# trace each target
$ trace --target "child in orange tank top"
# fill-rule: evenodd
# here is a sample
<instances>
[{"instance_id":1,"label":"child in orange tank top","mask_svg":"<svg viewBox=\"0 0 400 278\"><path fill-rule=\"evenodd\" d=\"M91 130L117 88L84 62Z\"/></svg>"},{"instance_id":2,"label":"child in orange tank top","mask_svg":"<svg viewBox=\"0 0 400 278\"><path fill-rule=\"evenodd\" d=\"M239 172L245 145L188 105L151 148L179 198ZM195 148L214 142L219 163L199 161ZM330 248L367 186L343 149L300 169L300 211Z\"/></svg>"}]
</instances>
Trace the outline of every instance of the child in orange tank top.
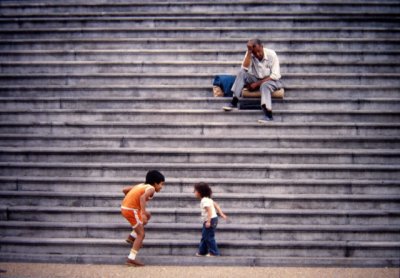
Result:
<instances>
[{"instance_id":1,"label":"child in orange tank top","mask_svg":"<svg viewBox=\"0 0 400 278\"><path fill-rule=\"evenodd\" d=\"M160 192L164 185L165 178L160 172L153 170L147 173L145 183L134 186L124 188L123 192L125 195L121 205L121 213L131 225L133 230L126 241L133 245L126 263L130 266L143 266L145 265L136 259L137 254L142 245L145 233L144 228L151 216L151 215L146 209L146 203L153 198L155 192Z\"/></svg>"}]
</instances>

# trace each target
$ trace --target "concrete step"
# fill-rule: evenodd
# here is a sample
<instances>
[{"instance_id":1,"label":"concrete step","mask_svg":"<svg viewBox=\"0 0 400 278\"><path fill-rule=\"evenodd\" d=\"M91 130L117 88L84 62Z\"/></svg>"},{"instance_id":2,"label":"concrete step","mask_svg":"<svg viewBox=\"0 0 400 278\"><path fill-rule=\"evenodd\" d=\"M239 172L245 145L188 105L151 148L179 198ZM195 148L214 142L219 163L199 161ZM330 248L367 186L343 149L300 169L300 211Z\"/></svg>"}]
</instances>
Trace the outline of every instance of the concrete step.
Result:
<instances>
[{"instance_id":1,"label":"concrete step","mask_svg":"<svg viewBox=\"0 0 400 278\"><path fill-rule=\"evenodd\" d=\"M46 67L51 67L63 72L78 70L86 74L91 69L102 73L111 72L118 73L131 72L135 70L140 72L146 69L156 68L164 69L168 66L173 67L199 67L198 72L203 72L209 68L215 71L222 67L226 73L233 69L238 72L246 49L232 50L210 49L201 50L197 49L151 49L145 50L129 48L124 49L94 50L22 50L0 51L1 70L6 73L12 69L14 74L26 67L26 72L35 71L43 73ZM360 49L356 50L338 51L331 50L327 51L291 50L290 46L283 49L276 50L282 68L282 72L286 72L292 68L305 68L309 69L326 67L330 66L334 69L340 67L356 70L356 66L367 68L390 66L394 68L399 64L398 59L400 51L388 50L378 52L362 49L360 44Z\"/></svg>"},{"instance_id":2,"label":"concrete step","mask_svg":"<svg viewBox=\"0 0 400 278\"><path fill-rule=\"evenodd\" d=\"M109 97L158 98L163 98L167 94L172 98L207 97L213 97L210 79L206 84L198 85L135 85L129 86L125 85L83 86L53 85L0 85L0 93L2 97L26 97L30 98L51 97L69 98L88 97L105 98ZM285 98L294 98L311 99L316 98L323 99L336 99L341 98L345 99L382 98L400 98L400 86L384 85L376 84L378 85L327 85L319 84L314 86L300 85L291 85L285 84Z\"/></svg>"},{"instance_id":3,"label":"concrete step","mask_svg":"<svg viewBox=\"0 0 400 278\"><path fill-rule=\"evenodd\" d=\"M336 209L332 210L316 209L309 210L301 209L296 209L292 210L286 209L281 210L275 209L236 209L224 208L224 212L229 216L229 224L240 224L246 226L250 224L255 225L271 225L275 224L300 225L311 225L315 226L326 225L361 225L365 226L378 225L400 225L400 215L399 210L344 210ZM125 224L129 232L129 225L122 216L118 207L70 207L26 206L2 206L0 209L0 220L9 221L33 221L54 222L109 223ZM177 208L150 208L153 223L194 223L199 224L199 209Z\"/></svg>"},{"instance_id":4,"label":"concrete step","mask_svg":"<svg viewBox=\"0 0 400 278\"><path fill-rule=\"evenodd\" d=\"M206 136L160 135L156 136L148 135L45 135L20 134L0 134L0 146L5 147L37 147L37 146L74 148L79 147L129 148L132 147L147 148L156 146L166 148L171 148L178 146L185 148L223 148L229 146L233 148L247 147L254 148L336 148L352 149L356 148L379 149L397 149L400 142L400 138L391 136L301 136L276 136L272 135L258 136L232 136L228 137L220 136Z\"/></svg>"},{"instance_id":5,"label":"concrete step","mask_svg":"<svg viewBox=\"0 0 400 278\"><path fill-rule=\"evenodd\" d=\"M69 17L75 14L94 15L106 15L118 13L141 14L147 14L149 17L155 14L166 15L174 15L178 13L182 13L186 15L194 15L198 14L202 15L211 13L221 13L232 14L245 12L256 16L262 13L272 14L281 12L290 13L335 14L372 14L379 15L380 13L391 14L400 13L400 8L397 2L389 1L376 2L362 1L353 1L344 3L334 2L326 2L294 1L280 2L278 1L266 4L264 3L251 3L239 1L230 3L224 2L176 2L172 3L166 2L159 2L155 7L154 3L136 2L113 3L109 2L105 3L49 3L45 4L39 3L33 3L17 4L4 2L1 6L1 15L16 16L22 14L26 16L43 15L47 16L51 14L56 16L65 15Z\"/></svg>"},{"instance_id":6,"label":"concrete step","mask_svg":"<svg viewBox=\"0 0 400 278\"><path fill-rule=\"evenodd\" d=\"M305 194L292 195L288 194L277 195L265 194L221 194L213 194L213 199L217 201L222 208L245 209L304 209L308 210L315 209L335 209L340 208L343 210L369 210L373 209L382 210L400 210L400 195L364 195L346 194L340 195L332 194L328 195L324 194L319 195ZM8 206L17 206L22 203L29 206L95 207L120 207L123 197L122 192L118 193L85 193L65 192L4 191L0 191L0 198L3 205ZM161 193L156 195L156 199L148 204L148 208L193 208L198 206L198 202L192 193Z\"/></svg>"},{"instance_id":7,"label":"concrete step","mask_svg":"<svg viewBox=\"0 0 400 278\"><path fill-rule=\"evenodd\" d=\"M217 73L212 74L202 73L173 74L159 73L152 74L144 73L129 74L117 73L101 73L96 74L0 74L0 86L8 85L41 85L45 84L49 85L90 86L108 85L117 86L132 86L136 84L152 85L156 79L159 85L173 85L177 86L188 85L198 85L211 84L214 77ZM299 85L319 86L320 85L326 86L331 85L376 85L383 82L391 86L400 86L400 74L394 73L365 73L361 74L357 73L287 73L282 80L285 85L293 86L294 84Z\"/></svg>"},{"instance_id":8,"label":"concrete step","mask_svg":"<svg viewBox=\"0 0 400 278\"><path fill-rule=\"evenodd\" d=\"M71 109L9 110L0 111L0 121L5 122L52 122L65 122L70 120L86 122L106 121L143 122L149 121L156 122L161 118L165 121L176 123L183 122L190 122L195 123L207 121L207 122L244 123L253 123L258 121L262 114L261 111L247 110L242 110L231 113L226 113L221 110L222 102L219 106L214 102L215 109L197 110L200 107L192 107L195 109L175 110L176 109L165 110L166 106L161 106L159 103L161 109L156 108L152 109L126 110L121 109L117 110L103 110L83 108L79 110ZM312 110L314 111L300 110L275 110L283 107L278 103L274 103L274 120L277 122L289 123L332 122L347 122L370 123L388 123L392 122L396 123L400 121L400 113L396 111L378 110L335 110L333 104L331 110L327 107L324 111ZM260 110L260 106L259 101L254 101L253 109Z\"/></svg>"},{"instance_id":9,"label":"concrete step","mask_svg":"<svg viewBox=\"0 0 400 278\"><path fill-rule=\"evenodd\" d=\"M396 180L371 180L335 179L331 180L327 179L318 180L306 179L232 179L228 178L222 179L214 179L202 178L202 181L208 183L212 188L214 193L242 193L244 189L246 193L253 194L263 194L267 192L271 194L340 194L399 195L399 189L400 181ZM101 177L101 178L48 177L22 176L0 176L0 183L2 190L11 191L35 191L58 192L121 192L122 188L128 185L143 183L142 179L136 177L108 178ZM168 177L167 186L163 189L163 193L193 193L193 185L198 182L198 178L178 178Z\"/></svg>"},{"instance_id":10,"label":"concrete step","mask_svg":"<svg viewBox=\"0 0 400 278\"><path fill-rule=\"evenodd\" d=\"M249 136L272 135L311 135L337 136L341 135L346 136L400 136L399 124L393 123L354 123L332 122L326 123L322 122L308 123L288 123L272 122L268 124L249 123L202 122L198 123L188 122L174 123L140 122L142 123L102 121L94 122L75 122L71 121L59 122L22 122L18 123L14 122L0 122L0 133L28 134L71 135L80 135L85 134L98 135L102 134L115 135L155 134L170 135L209 136L239 136L245 134Z\"/></svg>"},{"instance_id":11,"label":"concrete step","mask_svg":"<svg viewBox=\"0 0 400 278\"><path fill-rule=\"evenodd\" d=\"M400 226L396 225L369 226L353 225L325 225L321 226L307 225L247 225L225 224L224 221L220 221L217 228L218 238L228 241L244 240L262 240L269 241L273 240L282 241L341 241L345 240L352 241L391 241L395 242L400 240ZM125 224L93 223L87 223L39 222L5 221L0 223L0 236L5 237L19 237L24 238L33 236L41 238L96 238L119 239L126 238L130 228ZM201 224L163 223L150 223L146 227L146 240L157 240L179 238L185 240L199 240L201 233Z\"/></svg>"},{"instance_id":12,"label":"concrete step","mask_svg":"<svg viewBox=\"0 0 400 278\"><path fill-rule=\"evenodd\" d=\"M58 163L80 163L87 162L106 163L112 161L117 161L121 163L134 163L138 161L146 161L146 163L203 163L228 164L232 162L239 163L256 163L265 164L269 163L284 164L368 164L400 165L400 151L384 149L376 149L372 150L360 149L327 149L323 148L319 149L312 148L308 149L302 148L253 148L243 147L234 149L230 147L220 148L163 148L157 147L143 148L51 148L45 147L23 148L0 148L0 162L35 162Z\"/></svg>"},{"instance_id":13,"label":"concrete step","mask_svg":"<svg viewBox=\"0 0 400 278\"><path fill-rule=\"evenodd\" d=\"M54 73L62 74L63 73L76 73L89 74L113 72L126 73L149 73L153 72L168 73L172 70L176 73L196 73L200 72L213 74L217 72L226 72L233 73L237 71L240 63L222 62L195 61L183 62L135 62L131 63L99 62L66 62L38 62L28 62L24 63L16 62L2 62L0 65L0 71L5 74ZM368 72L383 73L398 73L399 63L395 62L380 62L342 63L332 63L328 65L324 62L311 62L289 63L281 62L281 71L283 74L290 73L306 72L313 73L335 73L340 71L344 73L364 73ZM393 56L392 59L397 59Z\"/></svg>"},{"instance_id":14,"label":"concrete step","mask_svg":"<svg viewBox=\"0 0 400 278\"><path fill-rule=\"evenodd\" d=\"M188 49L192 49L196 53L201 50L210 50L216 52L215 50L223 51L219 45L224 45L226 49L245 52L245 44L248 39L248 36L241 38L214 38L204 37L190 38L186 37L178 38L162 38L150 37L144 38L140 37L136 38L116 38L110 35L109 37L91 38L74 38L70 39L60 38L54 38L44 39L40 38L24 39L20 38L12 39L2 39L0 42L0 50L9 52L41 50L52 51L61 50L68 51L89 50L87 51L100 50L111 50L130 49L134 46L145 53L149 50L169 50L172 52L184 51ZM301 38L285 37L276 38L268 36L265 45L270 48L275 49L279 54L283 51L313 51L317 52L322 51L374 51L378 56L380 51L398 51L399 39L393 37L381 38L366 38L362 37L352 38L333 37L329 38L324 35L317 38L312 38L305 36Z\"/></svg>"},{"instance_id":15,"label":"concrete step","mask_svg":"<svg viewBox=\"0 0 400 278\"><path fill-rule=\"evenodd\" d=\"M219 240L218 244L223 256L236 256L238 248L243 256L255 256L260 257L264 256L268 257L273 256L306 257L314 256L325 257L354 257L358 258L387 257L394 259L399 257L400 243L386 242L338 241L266 241L250 240L245 243ZM100 254L127 256L130 248L122 239L92 239L70 238L66 239L62 238L30 238L4 237L0 239L2 247L2 252L11 253L20 253L33 252L39 254L46 254L59 253L56 251L62 249L64 254L95 255ZM140 250L142 256L151 255L179 255L194 256L198 247L198 241L190 240L149 240L144 240L144 248Z\"/></svg>"},{"instance_id":16,"label":"concrete step","mask_svg":"<svg viewBox=\"0 0 400 278\"><path fill-rule=\"evenodd\" d=\"M141 259L148 265L175 265L206 266L242 266L253 267L258 266L269 267L273 266L288 267L298 266L323 267L395 267L400 266L400 261L396 259L384 257L374 258L343 258L333 257L329 258L313 257L256 257L252 256L244 257L236 256L209 258L186 256L169 256L141 256ZM44 263L48 263L50 259L55 263L67 263L94 264L122 264L126 261L126 256L98 255L50 254L52 255L23 253L24 254L10 253L2 253L0 255L0 259L9 262L19 262L23 261L27 262Z\"/></svg>"},{"instance_id":17,"label":"concrete step","mask_svg":"<svg viewBox=\"0 0 400 278\"><path fill-rule=\"evenodd\" d=\"M39 112L45 110L61 112L64 110L84 110L88 113L92 109L105 109L109 113L117 113L122 110L134 115L143 111L144 113L166 112L171 112L185 114L195 113L220 112L219 114L224 114L233 115L236 113L222 113L222 107L231 100L228 98L213 98L189 97L184 99L178 98L134 98L110 97L100 98L96 97L86 98L63 98L59 97L49 98L38 97L33 98L25 97L18 98L6 97L4 98L0 97L0 108L3 112L9 111L30 111L34 109ZM273 99L274 110L285 110L302 112L314 108L309 112L328 111L333 114L336 111L344 112L360 111L372 113L377 112L390 113L395 114L400 111L400 99L394 98L372 98L328 99L290 98L289 97L282 99ZM247 99L246 102L260 106L260 98L252 100ZM103 111L99 110L98 114Z\"/></svg>"},{"instance_id":18,"label":"concrete step","mask_svg":"<svg viewBox=\"0 0 400 278\"><path fill-rule=\"evenodd\" d=\"M321 148L334 149L338 148L347 149L399 149L400 143L400 137L388 136L314 136L310 135L296 136L277 136L273 135L257 136L196 136L174 135L101 135L59 135L7 134L0 134L0 146L4 147L27 148L31 148L41 146L45 146L49 148L80 148L84 147L93 148L97 147L108 148L151 148L155 147L164 148L172 148L179 146L182 148L225 148L229 147L233 149L246 147L251 148L311 148L316 149Z\"/></svg>"},{"instance_id":19,"label":"concrete step","mask_svg":"<svg viewBox=\"0 0 400 278\"><path fill-rule=\"evenodd\" d=\"M198 179L207 178L219 178L262 179L268 178L273 179L360 179L391 180L399 179L400 175L400 166L396 165L366 164L307 164L303 165L297 164L255 164L245 163L217 164L209 163L205 164L199 163L169 163L167 164L159 163L52 163L0 162L0 176L7 176L75 177L92 177L97 178L102 177L106 178L117 177L144 176L148 169L158 169L168 177L192 178L197 177Z\"/></svg>"},{"instance_id":20,"label":"concrete step","mask_svg":"<svg viewBox=\"0 0 400 278\"><path fill-rule=\"evenodd\" d=\"M149 37L164 38L177 38L181 37L192 38L204 37L215 38L240 37L244 38L255 37L265 37L304 38L304 37L313 38L327 37L334 38L340 37L341 38L368 38L372 39L381 38L398 37L400 28L370 27L272 27L205 27L201 28L195 27L162 27L158 28L140 27L132 27L128 28L50 28L0 29L0 39L40 39L93 38L102 38L111 36L115 38Z\"/></svg>"},{"instance_id":21,"label":"concrete step","mask_svg":"<svg viewBox=\"0 0 400 278\"><path fill-rule=\"evenodd\" d=\"M172 71L176 73L208 73L213 74L217 72L226 72L233 73L238 71L240 67L240 62L196 61L179 62L173 61L151 62L107 62L67 61L35 62L0 62L0 73L7 74L20 74L55 73L59 74L72 73L90 74L103 73L150 73L155 72L164 73L168 73ZM364 73L368 72L383 73L399 73L400 63L393 61L398 56L390 54L392 61L369 62L328 62L313 62L312 58L307 62L281 62L281 74L305 72L314 73L335 73L339 72L346 73ZM329 53L326 58L331 60ZM124 58L118 57L117 61ZM23 59L22 57L17 59Z\"/></svg>"},{"instance_id":22,"label":"concrete step","mask_svg":"<svg viewBox=\"0 0 400 278\"><path fill-rule=\"evenodd\" d=\"M278 13L274 15L252 15L244 18L242 13L234 14L229 15L225 14L214 14L194 17L189 14L175 16L155 15L154 17L129 15L121 16L115 14L112 16L87 16L78 14L67 17L55 17L51 16L31 17L25 17L24 13L16 17L4 17L0 19L0 25L4 28L22 29L29 28L70 28L101 27L111 28L148 27L158 28L161 27L213 27L217 26L224 27L238 26L257 27L261 25L272 27L357 27L364 26L387 27L398 27L399 15L383 16L385 15L371 16L362 14L351 16L347 15L334 17L326 15L316 15L310 14L306 16L303 14L295 14L289 15Z\"/></svg>"}]
</instances>

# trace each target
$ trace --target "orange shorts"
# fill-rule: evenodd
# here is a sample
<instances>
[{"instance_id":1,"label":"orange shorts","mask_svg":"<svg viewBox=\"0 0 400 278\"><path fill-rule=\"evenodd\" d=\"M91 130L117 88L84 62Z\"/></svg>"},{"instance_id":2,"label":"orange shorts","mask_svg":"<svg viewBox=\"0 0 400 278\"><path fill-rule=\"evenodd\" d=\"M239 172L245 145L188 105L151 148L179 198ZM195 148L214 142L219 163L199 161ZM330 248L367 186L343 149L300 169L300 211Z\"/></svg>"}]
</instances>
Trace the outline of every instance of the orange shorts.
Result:
<instances>
[{"instance_id":1,"label":"orange shorts","mask_svg":"<svg viewBox=\"0 0 400 278\"><path fill-rule=\"evenodd\" d=\"M131 225L133 229L137 227L139 224L143 224L142 218L141 215L141 210L139 209L133 209L129 208L121 207L121 213L127 220Z\"/></svg>"}]
</instances>

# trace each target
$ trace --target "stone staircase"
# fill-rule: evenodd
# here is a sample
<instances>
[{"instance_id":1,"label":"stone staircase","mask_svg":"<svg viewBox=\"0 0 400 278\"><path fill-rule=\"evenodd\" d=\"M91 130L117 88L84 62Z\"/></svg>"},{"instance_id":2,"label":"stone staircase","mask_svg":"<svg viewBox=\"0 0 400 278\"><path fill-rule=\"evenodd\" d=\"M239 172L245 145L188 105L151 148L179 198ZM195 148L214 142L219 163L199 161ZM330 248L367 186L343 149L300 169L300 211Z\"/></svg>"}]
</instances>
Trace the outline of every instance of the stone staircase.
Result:
<instances>
[{"instance_id":1,"label":"stone staircase","mask_svg":"<svg viewBox=\"0 0 400 278\"><path fill-rule=\"evenodd\" d=\"M153 216L140 257L147 264L286 266L400 266L400 23L400 2L395 0L309 1L192 1L61 1L0 1L0 261L13 261L123 264L130 247L123 241L131 229L119 212L123 186L142 182L148 169L158 169L166 175L168 185L149 205ZM247 40L256 36L278 53L286 89L285 99L273 101L275 121L267 125L257 124L261 111L250 110L225 113L220 109L227 99L212 98L211 83L214 75L220 73L235 74L240 66ZM223 256L218 258L195 258L201 227L198 204L193 195L193 184L200 181L211 183L215 197L229 217L229 221L220 221L217 238Z\"/></svg>"}]
</instances>

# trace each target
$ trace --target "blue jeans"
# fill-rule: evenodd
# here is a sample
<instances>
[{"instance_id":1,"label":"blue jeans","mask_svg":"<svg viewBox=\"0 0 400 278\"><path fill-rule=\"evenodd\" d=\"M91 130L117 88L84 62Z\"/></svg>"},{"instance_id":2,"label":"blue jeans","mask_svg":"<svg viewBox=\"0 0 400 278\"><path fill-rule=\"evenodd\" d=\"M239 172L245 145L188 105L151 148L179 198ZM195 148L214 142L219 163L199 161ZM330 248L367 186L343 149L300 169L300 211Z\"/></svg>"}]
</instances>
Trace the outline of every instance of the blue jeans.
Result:
<instances>
[{"instance_id":1,"label":"blue jeans","mask_svg":"<svg viewBox=\"0 0 400 278\"><path fill-rule=\"evenodd\" d=\"M199 254L201 255L205 255L209 253L212 255L218 256L220 255L215 238L215 232L218 222L218 217L216 217L211 219L211 226L208 228L206 228L205 223L204 221L202 231L202 236L199 247Z\"/></svg>"}]
</instances>

